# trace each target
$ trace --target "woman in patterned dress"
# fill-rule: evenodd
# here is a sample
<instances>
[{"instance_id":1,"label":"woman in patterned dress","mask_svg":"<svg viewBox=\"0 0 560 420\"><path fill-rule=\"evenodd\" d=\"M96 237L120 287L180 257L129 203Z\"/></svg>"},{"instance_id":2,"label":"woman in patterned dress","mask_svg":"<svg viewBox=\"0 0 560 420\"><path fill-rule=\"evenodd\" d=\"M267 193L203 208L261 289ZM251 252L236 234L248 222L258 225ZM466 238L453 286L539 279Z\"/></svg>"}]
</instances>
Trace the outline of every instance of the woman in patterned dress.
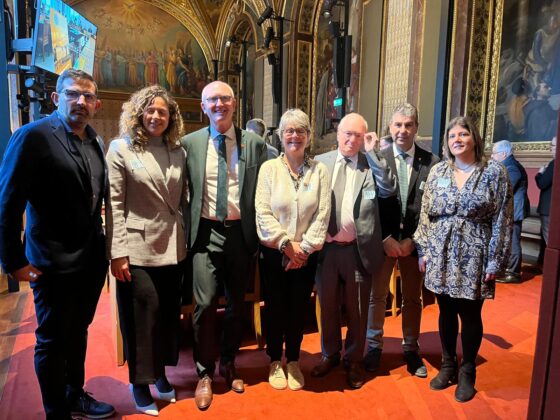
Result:
<instances>
[{"instance_id":1,"label":"woman in patterned dress","mask_svg":"<svg viewBox=\"0 0 560 420\"><path fill-rule=\"evenodd\" d=\"M495 161L485 159L483 141L475 125L467 117L459 117L452 120L447 127L444 144L445 160L435 165L431 170L425 186L419 225L414 237L419 256L419 270L425 273L425 286L435 293L440 311L439 320L439 331L443 354L440 373L430 382L431 389L440 390L459 380L454 399L460 402L471 400L476 391L474 387L476 374L475 361L482 341L483 329L481 313L484 299L493 299L495 291L495 278L505 267L510 250L513 204L511 187L505 168ZM458 318L461 318L461 337L464 358L458 370L456 346L459 327Z\"/></svg>"}]
</instances>

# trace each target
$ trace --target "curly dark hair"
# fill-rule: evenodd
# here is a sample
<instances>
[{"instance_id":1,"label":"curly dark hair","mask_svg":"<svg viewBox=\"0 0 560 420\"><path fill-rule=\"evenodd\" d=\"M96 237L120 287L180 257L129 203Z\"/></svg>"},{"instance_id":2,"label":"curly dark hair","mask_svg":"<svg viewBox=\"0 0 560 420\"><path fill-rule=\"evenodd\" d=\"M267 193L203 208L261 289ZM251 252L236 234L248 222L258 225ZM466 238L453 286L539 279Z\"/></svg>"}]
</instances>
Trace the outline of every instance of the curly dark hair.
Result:
<instances>
[{"instance_id":1,"label":"curly dark hair","mask_svg":"<svg viewBox=\"0 0 560 420\"><path fill-rule=\"evenodd\" d=\"M119 124L120 136L130 138L133 147L138 150L144 150L149 138L147 131L143 124L143 115L147 107L158 97L165 101L169 109L169 124L162 137L170 149L181 147L179 140L183 134L183 120L177 103L173 97L168 93L166 89L158 85L151 85L133 93L129 100L123 104Z\"/></svg>"}]
</instances>

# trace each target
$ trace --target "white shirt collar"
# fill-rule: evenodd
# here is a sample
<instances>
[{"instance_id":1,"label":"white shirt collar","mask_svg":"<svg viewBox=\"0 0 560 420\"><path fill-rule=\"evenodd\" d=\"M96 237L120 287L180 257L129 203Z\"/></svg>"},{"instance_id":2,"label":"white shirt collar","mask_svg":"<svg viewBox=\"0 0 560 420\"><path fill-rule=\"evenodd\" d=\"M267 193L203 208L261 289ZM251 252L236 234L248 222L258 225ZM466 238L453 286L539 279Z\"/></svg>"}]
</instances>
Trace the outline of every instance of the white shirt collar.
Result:
<instances>
[{"instance_id":1,"label":"white shirt collar","mask_svg":"<svg viewBox=\"0 0 560 420\"><path fill-rule=\"evenodd\" d=\"M233 123L230 128L223 133L218 132L214 127L210 126L210 136L213 140L214 139L220 134L226 135L225 136L229 139L236 140L235 129Z\"/></svg>"},{"instance_id":2,"label":"white shirt collar","mask_svg":"<svg viewBox=\"0 0 560 420\"><path fill-rule=\"evenodd\" d=\"M415 155L415 144L414 141L410 149L406 151L404 151L408 156L408 158L412 158L413 159ZM395 158L401 154L402 152L398 147L396 143L394 141L392 146L394 155Z\"/></svg>"},{"instance_id":3,"label":"white shirt collar","mask_svg":"<svg viewBox=\"0 0 560 420\"><path fill-rule=\"evenodd\" d=\"M358 158L358 154L355 155L351 157L347 157L343 156L339 149L338 151L336 161L336 163L339 163L341 160L346 159L350 159L351 163L354 168L357 164Z\"/></svg>"}]
</instances>

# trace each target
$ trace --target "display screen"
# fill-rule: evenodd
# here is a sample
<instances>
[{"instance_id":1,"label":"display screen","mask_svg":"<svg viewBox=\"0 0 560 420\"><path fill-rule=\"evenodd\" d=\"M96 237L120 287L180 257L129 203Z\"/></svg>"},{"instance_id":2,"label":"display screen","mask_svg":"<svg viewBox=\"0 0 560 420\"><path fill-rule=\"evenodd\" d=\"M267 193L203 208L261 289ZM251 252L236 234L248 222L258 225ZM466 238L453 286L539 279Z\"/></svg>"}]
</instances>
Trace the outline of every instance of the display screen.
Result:
<instances>
[{"instance_id":1,"label":"display screen","mask_svg":"<svg viewBox=\"0 0 560 420\"><path fill-rule=\"evenodd\" d=\"M80 69L92 75L93 70L95 47L97 35L97 27L73 9L60 0L38 0L33 47L32 64L48 71L59 74L68 69Z\"/></svg>"}]
</instances>

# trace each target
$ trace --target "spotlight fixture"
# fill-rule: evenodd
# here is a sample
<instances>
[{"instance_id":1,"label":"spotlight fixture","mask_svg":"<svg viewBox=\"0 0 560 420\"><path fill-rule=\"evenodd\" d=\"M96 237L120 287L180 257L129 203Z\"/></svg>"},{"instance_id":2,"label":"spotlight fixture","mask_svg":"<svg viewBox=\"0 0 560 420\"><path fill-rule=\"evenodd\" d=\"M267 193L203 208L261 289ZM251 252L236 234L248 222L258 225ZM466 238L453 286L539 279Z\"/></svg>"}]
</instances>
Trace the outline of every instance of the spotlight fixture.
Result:
<instances>
[{"instance_id":1,"label":"spotlight fixture","mask_svg":"<svg viewBox=\"0 0 560 420\"><path fill-rule=\"evenodd\" d=\"M276 63L276 56L274 52L270 52L272 53L267 54L267 57L269 65L274 66Z\"/></svg>"},{"instance_id":2,"label":"spotlight fixture","mask_svg":"<svg viewBox=\"0 0 560 420\"><path fill-rule=\"evenodd\" d=\"M271 6L267 6L263 12L261 14L257 21L257 25L260 26L264 23L265 19L266 20L273 16L274 11L272 7Z\"/></svg>"},{"instance_id":3,"label":"spotlight fixture","mask_svg":"<svg viewBox=\"0 0 560 420\"><path fill-rule=\"evenodd\" d=\"M275 35L272 26L269 26L266 31L265 37L264 40L264 47L269 50L271 41L273 40Z\"/></svg>"},{"instance_id":4,"label":"spotlight fixture","mask_svg":"<svg viewBox=\"0 0 560 420\"><path fill-rule=\"evenodd\" d=\"M33 78L27 78L25 81L25 87L30 90L31 90L37 94L41 96L44 92L44 88L38 81Z\"/></svg>"},{"instance_id":5,"label":"spotlight fixture","mask_svg":"<svg viewBox=\"0 0 560 420\"><path fill-rule=\"evenodd\" d=\"M323 5L323 9L322 13L325 18L330 18L332 15L332 10L336 3L336 0L325 0L324 4Z\"/></svg>"},{"instance_id":6,"label":"spotlight fixture","mask_svg":"<svg viewBox=\"0 0 560 420\"><path fill-rule=\"evenodd\" d=\"M328 25L329 31L331 35L332 38L337 38L341 36L341 27L340 22L333 21L329 21Z\"/></svg>"},{"instance_id":7,"label":"spotlight fixture","mask_svg":"<svg viewBox=\"0 0 560 420\"><path fill-rule=\"evenodd\" d=\"M233 44L237 43L238 41L234 34L226 40L225 47L228 48Z\"/></svg>"}]
</instances>

